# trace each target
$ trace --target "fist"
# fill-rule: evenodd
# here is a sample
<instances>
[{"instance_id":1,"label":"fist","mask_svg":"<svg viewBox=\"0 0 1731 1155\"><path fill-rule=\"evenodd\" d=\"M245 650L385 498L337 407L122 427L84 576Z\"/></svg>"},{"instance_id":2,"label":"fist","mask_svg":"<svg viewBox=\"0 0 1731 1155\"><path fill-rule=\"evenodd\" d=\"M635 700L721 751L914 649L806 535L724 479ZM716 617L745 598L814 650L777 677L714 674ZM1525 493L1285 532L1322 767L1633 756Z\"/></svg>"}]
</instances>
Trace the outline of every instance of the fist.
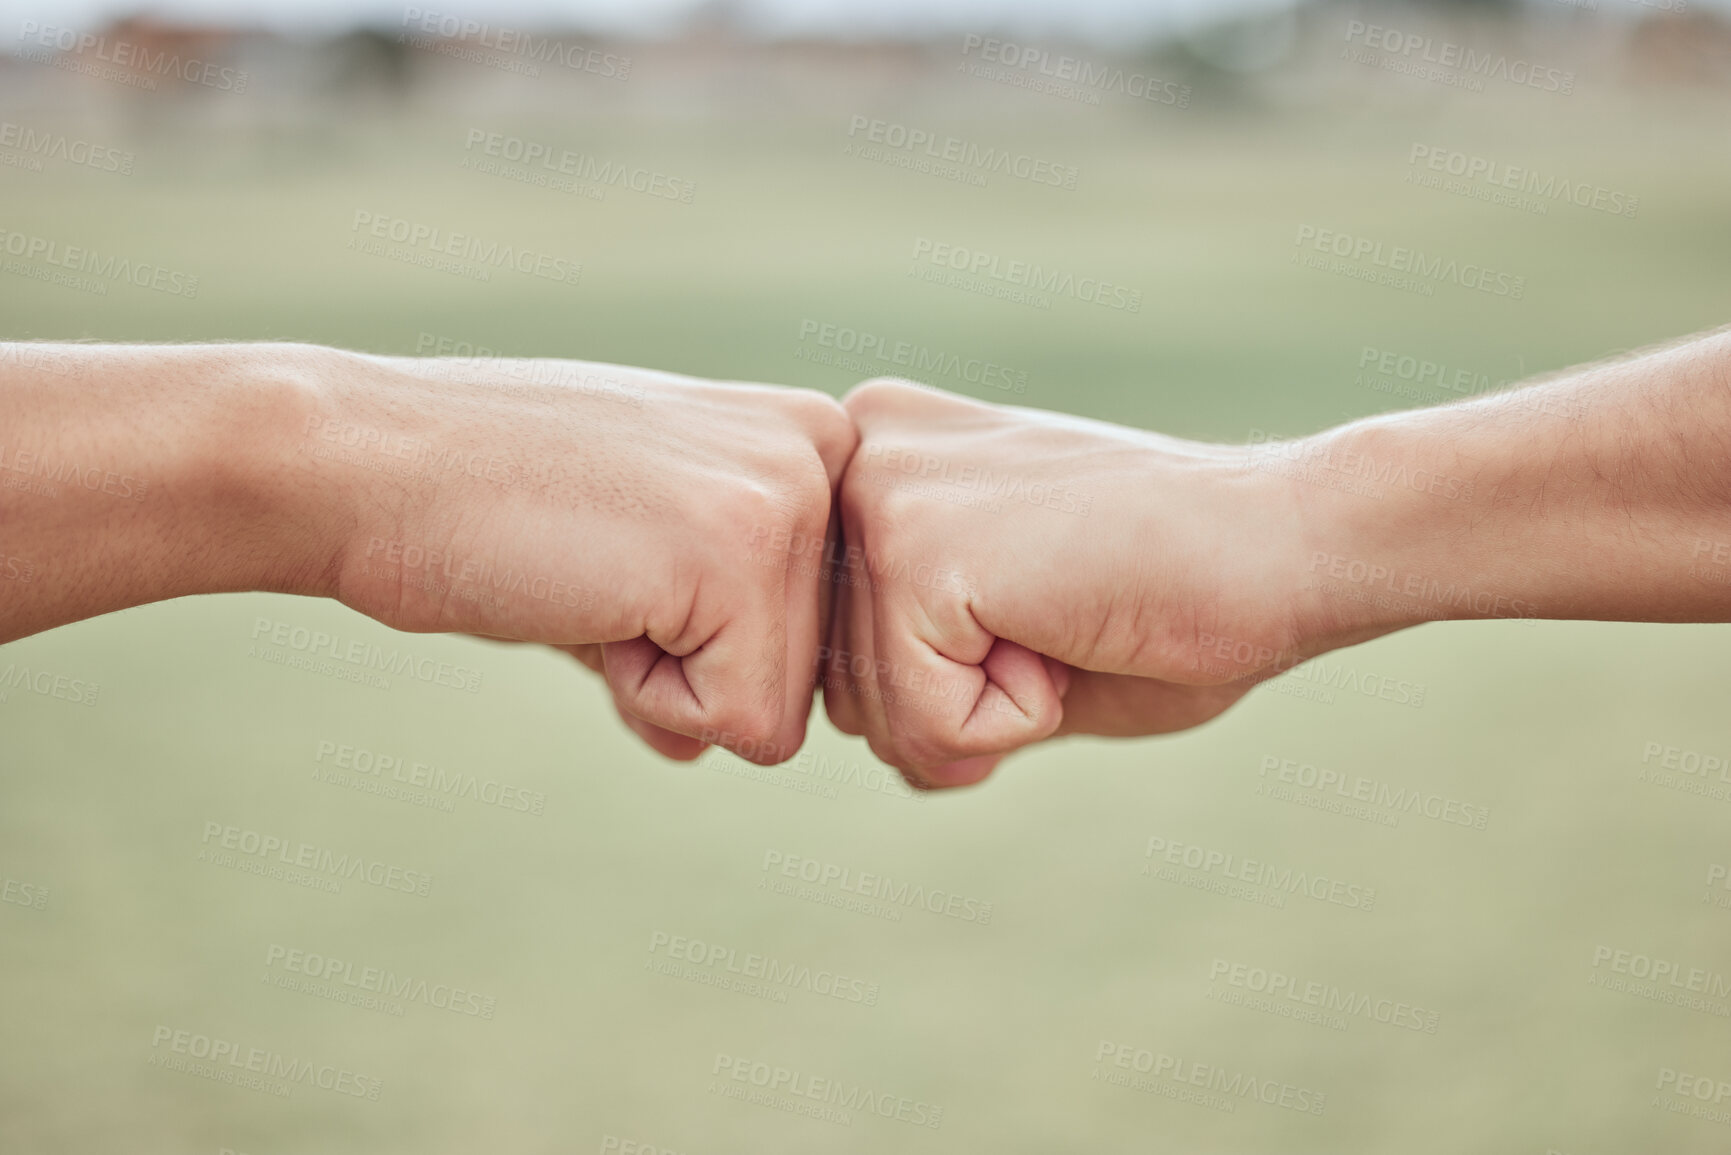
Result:
<instances>
[{"instance_id":1,"label":"fist","mask_svg":"<svg viewBox=\"0 0 1731 1155\"><path fill-rule=\"evenodd\" d=\"M865 736L874 751L921 787L964 785L983 779L1006 752L1061 733L1148 734L1189 727L1221 712L1292 651L1288 607L1298 575L1287 563L1300 555L1283 489L1248 468L1243 449L1192 443L1060 414L980 403L901 382L875 381L858 387L843 403L861 439L839 491L842 542L829 644L818 656L826 710L840 730ZM1213 634L1243 639L1262 664L1218 664L1199 639Z\"/></svg>"},{"instance_id":2,"label":"fist","mask_svg":"<svg viewBox=\"0 0 1731 1155\"><path fill-rule=\"evenodd\" d=\"M836 401L813 391L713 382L646 370L568 361L454 361L371 358L364 379L334 393L327 428L368 430L363 440L411 463L385 496L362 503L361 525L342 565L341 598L398 630L469 632L495 638L546 643L568 651L605 676L622 718L656 749L674 758L694 758L712 741L766 764L789 758L802 742L814 690L813 655L822 640L829 607L821 563L835 485L856 443L852 425ZM379 470L337 470L334 474L377 487Z\"/></svg>"}]
</instances>

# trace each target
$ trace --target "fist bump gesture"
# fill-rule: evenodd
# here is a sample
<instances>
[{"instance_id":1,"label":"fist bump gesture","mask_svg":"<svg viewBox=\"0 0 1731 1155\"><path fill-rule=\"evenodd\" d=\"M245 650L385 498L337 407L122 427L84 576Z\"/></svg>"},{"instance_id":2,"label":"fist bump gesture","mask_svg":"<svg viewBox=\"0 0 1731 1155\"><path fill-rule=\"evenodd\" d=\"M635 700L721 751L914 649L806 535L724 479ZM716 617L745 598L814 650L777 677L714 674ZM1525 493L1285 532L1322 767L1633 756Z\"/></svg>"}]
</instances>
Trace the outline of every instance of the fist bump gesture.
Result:
<instances>
[{"instance_id":1,"label":"fist bump gesture","mask_svg":"<svg viewBox=\"0 0 1731 1155\"><path fill-rule=\"evenodd\" d=\"M342 427L408 428L413 441L521 465L511 485L465 472L433 488L405 487L391 504L365 512L337 573L337 597L397 629L465 632L558 645L605 677L623 721L662 755L689 760L716 743L758 763L784 762L798 750L819 684L831 719L923 787L962 785L982 779L1004 753L1059 733L1143 734L1191 726L1223 710L1295 644L1288 608L1297 517L1278 477L1249 467L1244 449L1197 445L1060 414L984 404L899 381L867 382L841 403L813 391L703 381L665 373L573 362L474 364L367 358L364 378L325 402ZM450 596L450 582L424 583L372 547L380 539L438 543L453 557L486 559L486 572L554 573L585 593L576 606L521 595L490 606ZM1196 644L1204 633L1250 645L1250 661L1208 664ZM549 384L504 390L505 378ZM598 380L619 383L612 391L581 387Z\"/></svg>"},{"instance_id":2,"label":"fist bump gesture","mask_svg":"<svg viewBox=\"0 0 1731 1155\"><path fill-rule=\"evenodd\" d=\"M560 406L520 424L536 456L584 463L567 488L556 486L498 504L466 548L525 567L552 564L598 596L587 613L549 615L535 605L526 619L455 613L452 602L389 586L389 607L345 594L345 601L401 629L465 629L486 635L555 642L606 677L623 720L661 754L694 759L712 742L759 763L783 762L798 750L817 685L833 722L924 788L979 781L1005 753L1059 733L1144 734L1191 726L1223 710L1249 688L1260 668L1254 661L1204 667L1196 637L1230 632L1270 666L1294 641L1280 590L1296 521L1276 478L1248 467L1243 449L1196 445L1085 419L976 402L899 381L862 384L843 403L803 390L717 384L608 366L585 367L628 378L646 392L642 407L587 403L567 421ZM440 541L465 521L471 495L413 514ZM417 373L418 362L398 362L388 371Z\"/></svg>"},{"instance_id":3,"label":"fist bump gesture","mask_svg":"<svg viewBox=\"0 0 1731 1155\"><path fill-rule=\"evenodd\" d=\"M1060 733L1145 734L1190 727L1220 712L1248 690L1256 663L1229 663L1207 670L1196 645L1198 636L1230 631L1269 667L1294 641L1277 589L1295 536L1293 511L1268 474L1249 469L1243 449L1205 446L1057 413L984 404L892 380L862 384L844 401L861 439L842 481L839 499L843 543L827 652L820 663L826 707L838 729L866 737L875 753L922 786L962 786L982 779L1006 752Z\"/></svg>"},{"instance_id":4,"label":"fist bump gesture","mask_svg":"<svg viewBox=\"0 0 1731 1155\"><path fill-rule=\"evenodd\" d=\"M0 643L115 609L190 594L253 590L331 597L394 628L547 644L567 651L604 676L623 720L661 754L689 760L713 743L768 764L797 751L819 686L830 718L922 787L970 785L1012 750L1060 734L1140 735L1191 727L1223 711L1259 681L1321 652L1438 618L1550 617L1640 621L1731 620L1727 584L1701 577L1731 525L1731 334L1716 335L1435 409L1373 417L1297 441L1248 447L1200 444L1057 413L992 405L893 380L864 383L840 403L820 394L571 360L385 358L305 345L0 346L0 413L9 483L0 489Z\"/></svg>"},{"instance_id":5,"label":"fist bump gesture","mask_svg":"<svg viewBox=\"0 0 1731 1155\"><path fill-rule=\"evenodd\" d=\"M334 568L334 595L398 630L453 631L556 645L604 676L623 721L662 755L689 760L714 743L759 763L784 762L799 749L818 685L832 719L921 786L963 785L981 779L1004 753L1062 732L1147 733L1195 724L1242 695L1255 667L1200 669L1193 637L1204 630L1253 640L1269 662L1288 645L1287 623L1259 600L1253 571L1273 564L1275 540L1291 536L1293 519L1240 449L1199 446L1074 417L984 404L898 381L863 384L842 404L814 391L715 382L603 364L360 358L351 377L321 389L305 426L319 442L331 431L380 430L468 464L436 483L370 490ZM575 597L543 597L499 574L558 574ZM475 583L517 595L476 599L447 560L427 582L426 557L463 560ZM390 545L426 542L422 554Z\"/></svg>"}]
</instances>

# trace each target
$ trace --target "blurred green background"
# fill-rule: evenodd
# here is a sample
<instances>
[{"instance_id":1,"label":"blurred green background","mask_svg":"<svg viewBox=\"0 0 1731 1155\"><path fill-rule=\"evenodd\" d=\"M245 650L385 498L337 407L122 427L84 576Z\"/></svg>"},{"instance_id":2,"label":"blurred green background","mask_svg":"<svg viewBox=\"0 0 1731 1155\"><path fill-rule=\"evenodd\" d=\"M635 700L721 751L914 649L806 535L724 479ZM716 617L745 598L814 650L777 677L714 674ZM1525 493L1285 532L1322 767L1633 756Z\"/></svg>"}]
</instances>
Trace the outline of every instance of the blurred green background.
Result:
<instances>
[{"instance_id":1,"label":"blurred green background","mask_svg":"<svg viewBox=\"0 0 1731 1155\"><path fill-rule=\"evenodd\" d=\"M89 708L13 687L0 704L0 875L14 883L0 924L0 1152L583 1152L651 1145L665 1152L1714 1152L1731 1150L1727 1124L1674 1112L1662 1069L1731 1081L1727 1018L1604 987L1601 946L1731 975L1731 917L1708 873L1731 858L1726 804L1641 779L1648 744L1731 753L1725 628L1498 622L1425 627L1329 657L1321 679L1387 677L1423 688L1416 707L1290 674L1196 733L1130 743L1068 739L1013 758L983 787L920 801L889 784L868 749L816 720L805 758L764 781L723 756L672 766L638 747L589 673L555 653L391 632L333 604L248 594L147 606L0 647L0 670L54 671L101 686ZM201 277L195 301L119 285L100 296L0 273L0 337L137 341L289 339L408 354L431 335L511 354L580 357L843 391L864 373L818 362L805 322L844 326L1025 372L1024 396L934 375L943 388L1221 441L1301 433L1410 402L1370 387L1358 366L1367 346L1512 380L1725 323L1731 303L1731 171L1723 85L1647 85L1592 57L1572 98L1502 86L1461 94L1331 59L1332 40L1311 68L1255 83L1169 60L1196 88L1189 110L1111 99L1091 107L954 75L954 43L893 69L831 45L835 73L754 56L752 101L711 104L682 56L643 49L626 101L594 79L495 87L358 90L303 97L86 93L44 69L10 74L5 116L133 151L133 174L0 167L0 225L162 263ZM581 259L574 289L506 273L483 285L347 250L357 209L407 218ZM1060 300L1043 311L918 282L907 271L919 236L1054 265L1143 290L1134 316ZM1304 224L1427 249L1526 277L1519 302L1441 285L1430 299L1297 266L1294 239ZM852 116L884 117L1076 166L1074 191L994 176L981 188L844 155ZM689 179L689 206L616 189L589 200L463 168L470 128L508 132ZM1541 216L1407 183L1409 151L1424 141L1639 196L1633 220L1557 203ZM261 617L480 668L475 695L396 678L376 689L259 659L253 633ZM1150 837L1253 857L1375 888L1369 912L1293 896L1276 909L1146 875ZM1489 807L1483 831L1407 815L1380 825L1258 793L1270 756ZM287 1098L153 1066L159 1028L188 1031L381 1080L377 1102L298 1084ZM334 894L209 861L212 821L432 874L426 897L347 880ZM773 892L770 854L806 857L992 903L986 925L905 907L894 921ZM723 1054L943 1107L938 1130L856 1111L845 1126L727 1097ZM1230 1111L1107 1082L1102 1042L1326 1095L1320 1116L1242 1100ZM319 780L343 745L543 793L540 815L458 798L442 810ZM399 1014L287 988L286 950L312 952L496 999L491 1019L397 998ZM1232 1003L1234 963L1436 1012L1434 1035L1348 1013L1321 1024ZM721 988L726 965L666 964L673 935L864 981L874 1006L769 982L767 994Z\"/></svg>"}]
</instances>

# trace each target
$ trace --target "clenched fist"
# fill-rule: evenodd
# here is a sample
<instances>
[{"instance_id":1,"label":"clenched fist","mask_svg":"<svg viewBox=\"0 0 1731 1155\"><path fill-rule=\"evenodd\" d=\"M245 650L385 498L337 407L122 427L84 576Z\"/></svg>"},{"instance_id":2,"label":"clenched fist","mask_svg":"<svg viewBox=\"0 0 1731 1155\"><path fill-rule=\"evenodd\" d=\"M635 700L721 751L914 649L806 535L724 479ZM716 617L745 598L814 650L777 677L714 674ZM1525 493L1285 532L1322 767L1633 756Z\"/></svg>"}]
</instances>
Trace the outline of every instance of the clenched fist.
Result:
<instances>
[{"instance_id":1,"label":"clenched fist","mask_svg":"<svg viewBox=\"0 0 1731 1155\"><path fill-rule=\"evenodd\" d=\"M399 630L464 632L565 648L605 675L623 719L663 754L689 759L715 741L754 761L780 762L798 750L818 680L832 720L923 786L979 781L1005 752L1059 733L1134 735L1185 728L1218 714L1259 681L1314 655L1419 623L1450 618L1541 617L1637 621L1725 621L1731 610L1717 567L1728 517L1731 337L1718 335L1440 408L1371 418L1275 447L1211 446L1037 410L987 405L901 382L867 382L839 404L820 394L577 361L388 359L302 345L0 347L1 488L0 643L124 607L193 594L253 590L333 597Z\"/></svg>"},{"instance_id":2,"label":"clenched fist","mask_svg":"<svg viewBox=\"0 0 1731 1155\"><path fill-rule=\"evenodd\" d=\"M582 362L355 358L353 372L325 391L296 462L340 478L346 440L419 464L394 482L372 476L338 569L335 592L345 603L400 630L465 632L558 645L604 674L623 720L663 754L690 759L714 741L758 762L790 758L802 742L814 689L811 657L825 630L827 585L791 544L825 538L834 487L855 443L852 426L835 400L812 391L710 382L661 372Z\"/></svg>"},{"instance_id":3,"label":"clenched fist","mask_svg":"<svg viewBox=\"0 0 1731 1155\"><path fill-rule=\"evenodd\" d=\"M923 786L963 785L982 779L1005 752L1059 733L1146 734L1185 728L1220 713L1292 650L1298 634L1292 606L1302 548L1293 497L1277 477L1248 467L1243 449L1195 444L1075 417L977 402L900 382L879 380L858 387L844 402L861 439L841 487L842 562L829 645L818 661L829 716L841 730L866 736L874 752ZM1202 639L1232 637L1240 660L1217 661Z\"/></svg>"},{"instance_id":4,"label":"clenched fist","mask_svg":"<svg viewBox=\"0 0 1731 1155\"><path fill-rule=\"evenodd\" d=\"M254 589L334 598L398 630L461 632L564 647L604 674L624 720L664 754L694 758L712 740L759 761L780 761L798 749L813 698L813 655L823 637L827 584L787 543L825 537L834 487L855 443L853 427L836 401L813 391L715 383L663 372L568 360L385 358L305 345L36 346L66 373L0 369L0 422L7 444L64 473L77 464L96 484L47 497L13 488L0 493L4 556L28 559L40 580L7 582L0 598L0 642L125 606L198 593Z\"/></svg>"}]
</instances>

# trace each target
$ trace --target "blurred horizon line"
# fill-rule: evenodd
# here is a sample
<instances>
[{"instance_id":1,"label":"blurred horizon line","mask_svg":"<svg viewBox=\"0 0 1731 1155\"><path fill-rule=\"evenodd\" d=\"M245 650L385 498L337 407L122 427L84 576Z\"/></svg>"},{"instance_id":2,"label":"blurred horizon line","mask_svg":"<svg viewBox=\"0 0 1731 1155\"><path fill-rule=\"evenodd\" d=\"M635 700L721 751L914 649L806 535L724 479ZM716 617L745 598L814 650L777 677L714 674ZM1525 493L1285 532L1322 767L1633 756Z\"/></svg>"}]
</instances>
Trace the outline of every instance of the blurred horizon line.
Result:
<instances>
[{"instance_id":1,"label":"blurred horizon line","mask_svg":"<svg viewBox=\"0 0 1731 1155\"><path fill-rule=\"evenodd\" d=\"M756 40L919 43L964 34L1020 37L1121 49L1159 47L1224 26L1291 20L1303 9L1400 10L1421 23L1426 19L1471 16L1514 20L1592 18L1631 25L1662 17L1731 15L1731 0L1427 0L1405 4L1343 0L455 0L408 4L387 0L193 0L57 0L52 4L0 0L0 55L18 55L31 25L87 32L132 26L225 33L327 38L356 33L395 33L419 21L459 22L534 34L561 34L634 41L674 41L704 35Z\"/></svg>"}]
</instances>

